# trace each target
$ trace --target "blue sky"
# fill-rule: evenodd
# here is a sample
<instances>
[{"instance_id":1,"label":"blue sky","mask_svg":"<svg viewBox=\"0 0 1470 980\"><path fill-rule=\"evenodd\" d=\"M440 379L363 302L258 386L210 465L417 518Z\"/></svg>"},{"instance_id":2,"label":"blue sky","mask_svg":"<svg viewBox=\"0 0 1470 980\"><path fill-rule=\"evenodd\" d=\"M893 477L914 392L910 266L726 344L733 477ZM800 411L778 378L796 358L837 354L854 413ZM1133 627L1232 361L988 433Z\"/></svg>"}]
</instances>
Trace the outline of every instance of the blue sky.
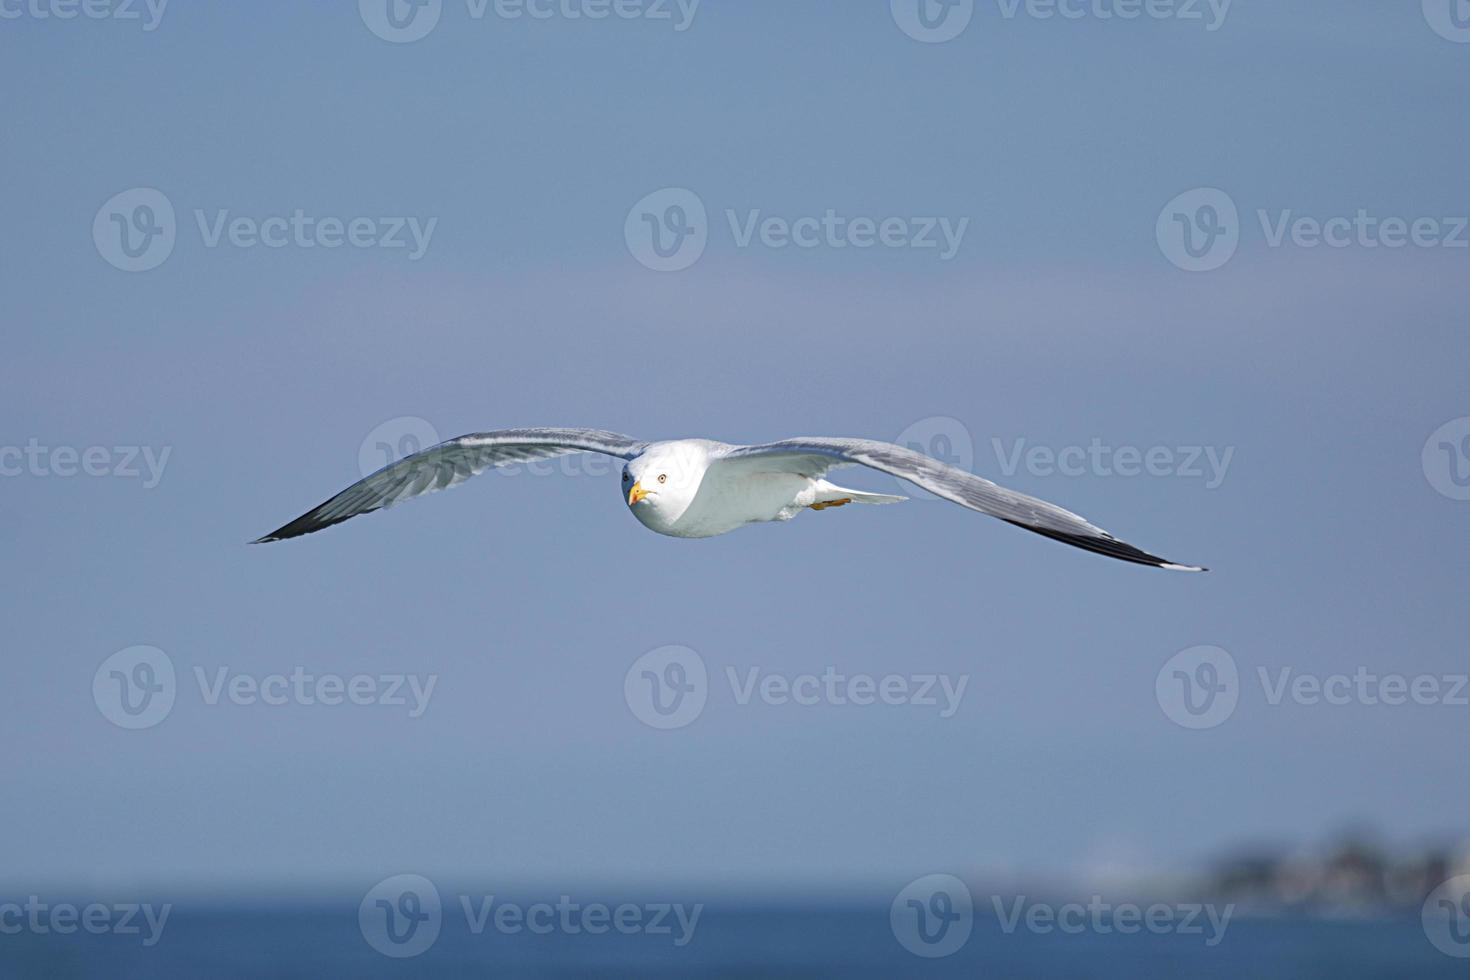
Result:
<instances>
[{"instance_id":1,"label":"blue sky","mask_svg":"<svg viewBox=\"0 0 1470 980\"><path fill-rule=\"evenodd\" d=\"M959 37L931 44L906 36L886 4L700 3L686 31L655 19L508 19L445 0L438 25L412 44L377 38L353 4L167 5L159 22L18 17L0 22L7 100L0 263L6 342L0 442L48 461L0 477L7 509L4 841L0 862L13 882L366 883L396 872L515 881L900 882L930 871L1052 873L1191 865L1247 839L1308 843L1365 823L1404 843L1461 832L1469 795L1450 767L1470 707L1269 702L1256 673L1452 675L1464 671L1464 549L1470 504L1438 491L1420 453L1438 428L1465 416L1467 249L1453 247L1455 218L1470 212L1463 102L1470 46L1437 35L1415 3L1236 3L1215 31L1198 21L1041 18L982 1ZM363 440L412 416L442 435L520 425L591 425L651 438L964 433L978 473L1070 507L1139 546L1215 569L1207 576L1170 575L1089 556L935 501L835 511L696 543L652 536L623 511L615 475L493 478L283 545L243 545L358 478ZM960 709L947 719L923 705L738 704L724 668L765 673L969 676ZM209 704L194 679L232 674L436 675L423 716L385 705ZM729 222L824 216L969 220L958 249L741 246ZM434 223L425 248L213 246L198 223L290 216ZM1175 653L1205 643L1226 649L1240 669L1239 707L1219 726L1197 732L1172 723L1155 696L1156 674ZM669 643L694 649L709 667L708 705L688 727L662 732L640 722L623 696L630 664ZM164 650L179 674L174 709L155 727L129 732L108 721L90 692L103 660L140 643ZM705 252L682 272L648 270L623 234L633 204L664 187L692 190L707 211ZM1221 189L1238 209L1238 250L1214 272L1182 272L1155 233L1161 208L1196 187ZM116 269L90 234L107 201L132 188L156 188L175 210L173 252L148 272ZM1435 222L1441 247L1271 246L1269 225L1358 215ZM1166 476L1002 470L1020 441L1053 451L1099 443L1172 453ZM56 447L106 447L108 476L69 475ZM157 481L125 475L119 446L169 452ZM1194 448L1232 454L1218 484L1179 471ZM838 482L889 491L883 477L851 471Z\"/></svg>"}]
</instances>

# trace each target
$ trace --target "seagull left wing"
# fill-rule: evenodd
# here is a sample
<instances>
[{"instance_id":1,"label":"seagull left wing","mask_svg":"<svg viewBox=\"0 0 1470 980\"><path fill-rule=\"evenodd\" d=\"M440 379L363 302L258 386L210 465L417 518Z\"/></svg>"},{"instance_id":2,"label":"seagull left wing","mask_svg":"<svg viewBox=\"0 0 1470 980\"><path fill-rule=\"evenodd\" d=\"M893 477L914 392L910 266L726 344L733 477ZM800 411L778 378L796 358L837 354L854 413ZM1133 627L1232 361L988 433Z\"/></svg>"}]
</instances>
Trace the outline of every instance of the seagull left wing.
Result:
<instances>
[{"instance_id":1,"label":"seagull left wing","mask_svg":"<svg viewBox=\"0 0 1470 980\"><path fill-rule=\"evenodd\" d=\"M647 444L624 435L600 430L572 428L523 428L464 435L402 458L352 485L296 519L251 543L263 543L303 535L417 496L455 486L493 466L550 458L576 452L594 452L627 459L637 456Z\"/></svg>"},{"instance_id":2,"label":"seagull left wing","mask_svg":"<svg viewBox=\"0 0 1470 980\"><path fill-rule=\"evenodd\" d=\"M1129 562L1182 571L1204 571L1200 567L1176 564L1121 541L1078 515L1053 504L1013 491L913 450L880 441L847 438L805 437L760 445L728 447L716 459L817 478L838 465L864 465L906 480L950 501L1073 546Z\"/></svg>"}]
</instances>

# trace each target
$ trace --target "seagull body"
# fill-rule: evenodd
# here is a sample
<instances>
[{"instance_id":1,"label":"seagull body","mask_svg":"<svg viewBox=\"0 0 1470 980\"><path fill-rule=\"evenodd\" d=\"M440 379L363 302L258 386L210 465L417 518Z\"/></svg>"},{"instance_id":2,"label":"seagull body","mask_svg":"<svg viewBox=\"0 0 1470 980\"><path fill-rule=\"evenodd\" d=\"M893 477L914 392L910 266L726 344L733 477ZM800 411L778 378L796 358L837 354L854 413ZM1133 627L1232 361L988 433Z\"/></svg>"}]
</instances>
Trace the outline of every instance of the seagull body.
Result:
<instances>
[{"instance_id":1,"label":"seagull body","mask_svg":"<svg viewBox=\"0 0 1470 980\"><path fill-rule=\"evenodd\" d=\"M1005 488L912 450L884 442L852 438L805 437L758 445L735 445L704 439L645 442L599 429L529 428L477 433L453 439L400 459L358 482L255 543L300 536L407 499L456 485L491 467L554 457L574 452L593 452L624 459L620 491L633 515L648 529L672 537L697 538L716 536L753 523L788 520L807 509L819 511L852 503L887 504L902 501L905 497L848 489L826 481L826 473L839 466L864 465L912 483L942 498L1074 546L1130 562L1181 571L1203 571L1199 567L1173 563L1126 544L1076 514L1049 503Z\"/></svg>"},{"instance_id":2,"label":"seagull body","mask_svg":"<svg viewBox=\"0 0 1470 980\"><path fill-rule=\"evenodd\" d=\"M718 467L714 465L736 447L708 440L691 439L652 444L641 458L630 461L624 482L634 515L646 528L669 536L689 538L713 537L753 523L788 520L807 508L821 510L854 502L881 504L903 501L904 497L845 489L816 477L732 462Z\"/></svg>"}]
</instances>

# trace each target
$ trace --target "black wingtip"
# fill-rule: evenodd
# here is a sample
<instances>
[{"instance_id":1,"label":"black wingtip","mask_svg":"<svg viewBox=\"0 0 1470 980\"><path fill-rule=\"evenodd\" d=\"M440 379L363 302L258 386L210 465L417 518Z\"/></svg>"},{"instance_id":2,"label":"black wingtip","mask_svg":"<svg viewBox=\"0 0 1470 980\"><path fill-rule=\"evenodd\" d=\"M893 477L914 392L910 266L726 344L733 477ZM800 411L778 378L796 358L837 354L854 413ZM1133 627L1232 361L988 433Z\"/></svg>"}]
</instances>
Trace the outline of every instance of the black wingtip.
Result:
<instances>
[{"instance_id":1,"label":"black wingtip","mask_svg":"<svg viewBox=\"0 0 1470 980\"><path fill-rule=\"evenodd\" d=\"M1037 527L1017 521L1007 520L1011 524L1069 545L1109 557L1142 565L1176 571L1205 572L1208 568L1177 563L1149 553L1111 537L1087 536Z\"/></svg>"}]
</instances>

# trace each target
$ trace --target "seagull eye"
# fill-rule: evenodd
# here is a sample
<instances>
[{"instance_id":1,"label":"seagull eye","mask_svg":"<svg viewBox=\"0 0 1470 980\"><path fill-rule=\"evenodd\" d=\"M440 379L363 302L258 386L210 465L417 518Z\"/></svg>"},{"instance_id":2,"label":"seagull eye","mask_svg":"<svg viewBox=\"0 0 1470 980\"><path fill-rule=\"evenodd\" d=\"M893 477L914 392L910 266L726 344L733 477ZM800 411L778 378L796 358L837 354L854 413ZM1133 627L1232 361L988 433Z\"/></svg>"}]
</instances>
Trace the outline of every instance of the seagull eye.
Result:
<instances>
[{"instance_id":1,"label":"seagull eye","mask_svg":"<svg viewBox=\"0 0 1470 980\"><path fill-rule=\"evenodd\" d=\"M622 475L622 478L625 482L631 478L629 472L625 470Z\"/></svg>"},{"instance_id":2,"label":"seagull eye","mask_svg":"<svg viewBox=\"0 0 1470 980\"><path fill-rule=\"evenodd\" d=\"M657 479L658 483L662 484L666 482L667 476L666 474L660 474Z\"/></svg>"}]
</instances>

